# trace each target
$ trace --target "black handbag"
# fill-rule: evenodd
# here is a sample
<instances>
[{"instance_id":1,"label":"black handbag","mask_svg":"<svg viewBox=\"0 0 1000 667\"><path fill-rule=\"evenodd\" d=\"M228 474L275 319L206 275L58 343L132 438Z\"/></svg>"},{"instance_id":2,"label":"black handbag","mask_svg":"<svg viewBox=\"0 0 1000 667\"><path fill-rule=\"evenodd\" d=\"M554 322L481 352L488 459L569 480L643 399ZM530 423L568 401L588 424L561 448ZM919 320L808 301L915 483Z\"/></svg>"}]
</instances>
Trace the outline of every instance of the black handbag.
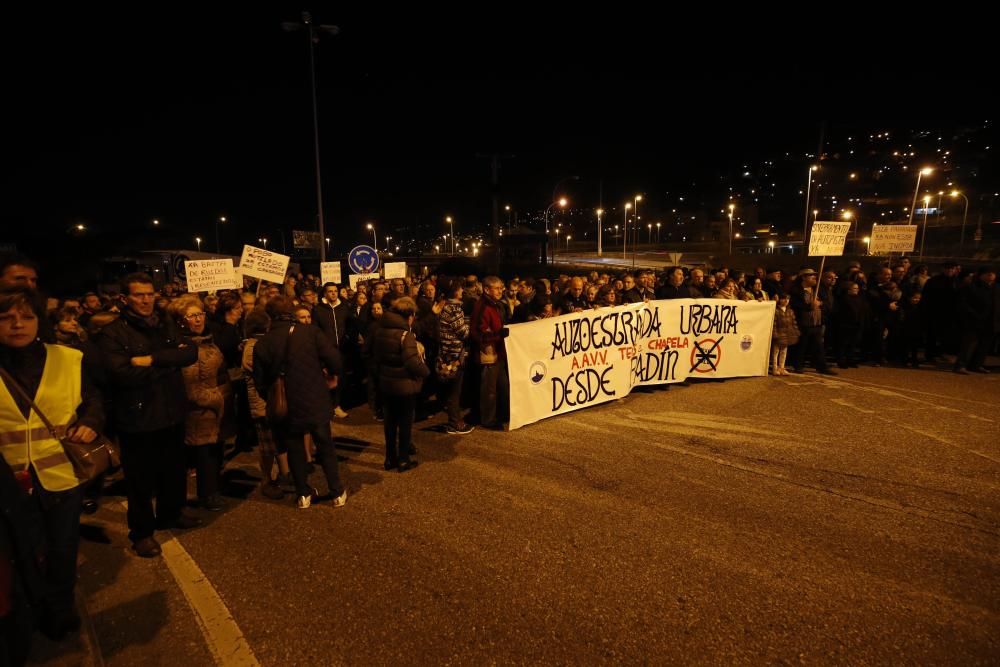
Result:
<instances>
[{"instance_id":1,"label":"black handbag","mask_svg":"<svg viewBox=\"0 0 1000 667\"><path fill-rule=\"evenodd\" d=\"M0 367L0 373L10 386L14 388L22 398L26 399L53 438L60 442L66 455L73 467L77 479L84 485L110 469L121 465L119 454L110 440L99 433L91 443L76 442L59 433L46 416L38 407L33 400L14 378L5 370Z\"/></svg>"}]
</instances>

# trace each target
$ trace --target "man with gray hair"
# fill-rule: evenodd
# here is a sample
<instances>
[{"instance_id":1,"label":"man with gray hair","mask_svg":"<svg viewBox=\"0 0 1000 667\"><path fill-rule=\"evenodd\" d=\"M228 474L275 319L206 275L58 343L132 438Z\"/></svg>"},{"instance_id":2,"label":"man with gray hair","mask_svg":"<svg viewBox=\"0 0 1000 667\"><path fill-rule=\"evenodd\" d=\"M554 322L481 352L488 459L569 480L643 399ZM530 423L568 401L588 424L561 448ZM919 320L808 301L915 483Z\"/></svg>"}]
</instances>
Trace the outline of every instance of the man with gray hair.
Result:
<instances>
[{"instance_id":1,"label":"man with gray hair","mask_svg":"<svg viewBox=\"0 0 1000 667\"><path fill-rule=\"evenodd\" d=\"M509 404L506 359L503 339L504 333L499 301L503 298L504 282L498 276L487 276L483 282L484 287L482 296L475 304L471 317L472 327L470 334L473 342L473 358L478 361L481 369L479 408L480 421L483 427L498 430L502 428L503 419Z\"/></svg>"}]
</instances>

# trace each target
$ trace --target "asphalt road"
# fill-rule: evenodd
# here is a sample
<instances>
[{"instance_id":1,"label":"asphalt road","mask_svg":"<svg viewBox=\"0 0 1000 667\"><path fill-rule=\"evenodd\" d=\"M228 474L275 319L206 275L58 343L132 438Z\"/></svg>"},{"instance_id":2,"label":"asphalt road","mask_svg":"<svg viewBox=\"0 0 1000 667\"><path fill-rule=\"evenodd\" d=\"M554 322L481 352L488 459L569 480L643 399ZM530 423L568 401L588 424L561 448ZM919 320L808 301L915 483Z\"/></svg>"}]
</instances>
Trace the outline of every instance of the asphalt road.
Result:
<instances>
[{"instance_id":1,"label":"asphalt road","mask_svg":"<svg viewBox=\"0 0 1000 667\"><path fill-rule=\"evenodd\" d=\"M557 663L724 664L742 663L997 664L1000 658L1000 374L960 377L940 369L860 368L829 378L813 374L694 383L630 397L507 433L481 431L459 437L434 431L442 416L419 425L416 438L421 466L405 474L383 472L381 427L361 408L336 425L351 495L344 509L322 502L305 511L249 493L204 528L178 535L178 540L209 582L260 665ZM162 561L139 560L127 550L122 514L108 505L89 523L111 543L86 542L81 585L108 665L209 665L221 655L211 636ZM234 489L251 489L254 457L242 455L230 463Z\"/></svg>"}]
</instances>

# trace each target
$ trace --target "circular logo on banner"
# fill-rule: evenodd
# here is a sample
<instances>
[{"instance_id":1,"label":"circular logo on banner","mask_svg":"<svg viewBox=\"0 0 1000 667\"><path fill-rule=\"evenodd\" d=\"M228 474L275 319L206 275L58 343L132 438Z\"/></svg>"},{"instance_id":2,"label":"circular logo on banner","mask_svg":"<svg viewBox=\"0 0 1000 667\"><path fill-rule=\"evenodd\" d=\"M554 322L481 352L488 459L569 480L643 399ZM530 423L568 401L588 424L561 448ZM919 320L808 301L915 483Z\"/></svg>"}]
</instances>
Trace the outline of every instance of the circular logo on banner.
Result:
<instances>
[{"instance_id":1,"label":"circular logo on banner","mask_svg":"<svg viewBox=\"0 0 1000 667\"><path fill-rule=\"evenodd\" d=\"M753 345L753 336L748 334L742 337L740 344L741 350L746 351L750 351Z\"/></svg>"},{"instance_id":2,"label":"circular logo on banner","mask_svg":"<svg viewBox=\"0 0 1000 667\"><path fill-rule=\"evenodd\" d=\"M708 339L697 340L693 341L693 347L691 353L691 372L706 373L717 371L720 363L722 350L720 346L722 340L721 336L718 340Z\"/></svg>"},{"instance_id":3,"label":"circular logo on banner","mask_svg":"<svg viewBox=\"0 0 1000 667\"><path fill-rule=\"evenodd\" d=\"M189 260L189 257L183 254L179 254L174 257L174 273L184 279L186 279L186 273L185 262Z\"/></svg>"},{"instance_id":4,"label":"circular logo on banner","mask_svg":"<svg viewBox=\"0 0 1000 667\"><path fill-rule=\"evenodd\" d=\"M529 367L529 378L532 384L538 385L545 377L547 370L546 366L541 361L536 361Z\"/></svg>"},{"instance_id":5,"label":"circular logo on banner","mask_svg":"<svg viewBox=\"0 0 1000 667\"><path fill-rule=\"evenodd\" d=\"M354 273L373 273L377 271L379 266L379 258L376 251L373 247L365 245L359 245L351 250L348 257L348 262L350 267Z\"/></svg>"}]
</instances>

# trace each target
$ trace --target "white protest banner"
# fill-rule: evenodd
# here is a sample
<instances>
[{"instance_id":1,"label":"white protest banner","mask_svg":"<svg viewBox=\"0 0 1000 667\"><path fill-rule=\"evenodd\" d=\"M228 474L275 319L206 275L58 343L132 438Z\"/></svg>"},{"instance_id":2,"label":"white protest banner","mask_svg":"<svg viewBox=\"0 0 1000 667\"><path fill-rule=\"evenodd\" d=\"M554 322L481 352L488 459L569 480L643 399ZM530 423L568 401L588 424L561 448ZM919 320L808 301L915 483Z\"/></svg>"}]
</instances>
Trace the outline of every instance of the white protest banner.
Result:
<instances>
[{"instance_id":1,"label":"white protest banner","mask_svg":"<svg viewBox=\"0 0 1000 667\"><path fill-rule=\"evenodd\" d=\"M235 282L234 268L231 258L195 260L186 260L184 264L188 291L192 293L225 289L232 289Z\"/></svg>"},{"instance_id":2,"label":"white protest banner","mask_svg":"<svg viewBox=\"0 0 1000 667\"><path fill-rule=\"evenodd\" d=\"M280 284L284 282L285 276L290 258L287 256L251 246L245 245L239 268L244 276L249 276Z\"/></svg>"},{"instance_id":3,"label":"white protest banner","mask_svg":"<svg viewBox=\"0 0 1000 667\"><path fill-rule=\"evenodd\" d=\"M510 430L545 418L624 397L635 386L682 382L689 377L719 378L767 375L775 302L679 299L651 301L582 312L509 326L509 336L505 339L510 387Z\"/></svg>"},{"instance_id":4,"label":"white protest banner","mask_svg":"<svg viewBox=\"0 0 1000 667\"><path fill-rule=\"evenodd\" d=\"M394 262L384 264L384 279L405 278L406 276L406 262Z\"/></svg>"},{"instance_id":5,"label":"white protest banner","mask_svg":"<svg viewBox=\"0 0 1000 667\"><path fill-rule=\"evenodd\" d=\"M870 237L869 252L874 255L898 252L910 252L914 251L917 232L917 225L877 225L873 226Z\"/></svg>"},{"instance_id":6,"label":"white protest banner","mask_svg":"<svg viewBox=\"0 0 1000 667\"><path fill-rule=\"evenodd\" d=\"M813 224L809 240L809 256L842 256L847 235L851 227L851 222L824 222L820 221Z\"/></svg>"},{"instance_id":7,"label":"white protest banner","mask_svg":"<svg viewBox=\"0 0 1000 667\"><path fill-rule=\"evenodd\" d=\"M357 290L357 283L361 281L366 281L372 279L379 279L379 273L356 273L349 276L350 286L352 290Z\"/></svg>"},{"instance_id":8,"label":"white protest banner","mask_svg":"<svg viewBox=\"0 0 1000 667\"><path fill-rule=\"evenodd\" d=\"M341 286L341 265L340 261L334 261L330 262L321 262L320 266L321 272L321 284L334 283Z\"/></svg>"}]
</instances>

